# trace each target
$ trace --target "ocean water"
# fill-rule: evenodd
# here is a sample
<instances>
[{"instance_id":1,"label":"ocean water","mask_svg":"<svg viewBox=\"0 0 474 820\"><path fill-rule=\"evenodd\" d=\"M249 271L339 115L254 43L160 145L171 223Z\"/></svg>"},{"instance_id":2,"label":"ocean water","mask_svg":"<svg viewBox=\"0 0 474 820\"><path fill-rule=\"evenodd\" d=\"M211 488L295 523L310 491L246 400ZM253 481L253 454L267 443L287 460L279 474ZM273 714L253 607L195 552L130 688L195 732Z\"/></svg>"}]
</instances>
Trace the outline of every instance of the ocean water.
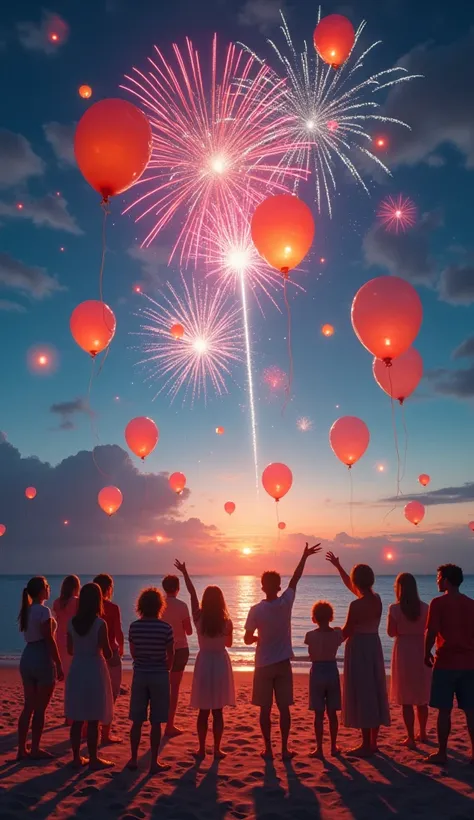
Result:
<instances>
[{"instance_id":1,"label":"ocean water","mask_svg":"<svg viewBox=\"0 0 474 820\"><path fill-rule=\"evenodd\" d=\"M313 628L311 621L311 607L316 600L325 599L331 602L335 611L334 625L342 626L352 596L337 576L314 576L306 575L300 581L293 610L292 631L296 667L305 668L308 662L304 638L307 631ZM254 648L245 646L243 642L244 625L249 608L262 599L260 579L252 576L196 576L193 578L199 597L207 584L217 584L222 588L234 626L234 644L230 651L233 666L237 669L253 668ZM16 622L22 590L29 578L18 576L3 576L0 580L0 661L7 662L15 661L21 653L24 643ZM124 634L127 635L129 623L136 617L134 610L138 594L143 587L154 585L160 586L161 578L150 576L115 576L115 587L114 600L121 608ZM389 604L395 600L393 591L395 576L378 576L375 588L382 598L384 610L380 632L386 665L389 667L392 641L386 634L385 622ZM418 576L419 596L428 603L438 593L434 576ZM59 593L62 576L48 576L51 587L50 605ZM467 576L462 588L464 593L474 597L474 576ZM191 663L197 652L197 642L194 633L190 639ZM183 586L180 596L189 603L187 592ZM128 646L126 646L125 663L129 665ZM289 579L285 577L281 585L285 588ZM83 576L80 580L84 583L91 579Z\"/></svg>"}]
</instances>

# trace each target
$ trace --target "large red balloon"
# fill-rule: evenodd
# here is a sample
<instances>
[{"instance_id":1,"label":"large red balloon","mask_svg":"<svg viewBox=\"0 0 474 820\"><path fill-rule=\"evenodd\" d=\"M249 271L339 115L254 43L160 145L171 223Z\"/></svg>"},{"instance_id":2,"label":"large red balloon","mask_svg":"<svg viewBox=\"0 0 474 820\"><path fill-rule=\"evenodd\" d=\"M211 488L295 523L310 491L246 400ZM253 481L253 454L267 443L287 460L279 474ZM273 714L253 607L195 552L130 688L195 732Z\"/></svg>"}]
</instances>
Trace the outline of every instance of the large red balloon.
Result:
<instances>
[{"instance_id":1,"label":"large red balloon","mask_svg":"<svg viewBox=\"0 0 474 820\"><path fill-rule=\"evenodd\" d=\"M408 521L416 526L421 522L424 517L425 513L425 508L423 504L417 501L411 501L405 506L404 511L405 516Z\"/></svg>"},{"instance_id":2,"label":"large red balloon","mask_svg":"<svg viewBox=\"0 0 474 820\"><path fill-rule=\"evenodd\" d=\"M286 274L301 263L311 247L315 229L313 217L310 209L303 201L289 194L282 194L274 196L270 196L258 205L252 216L251 225L251 233L254 244L259 254L267 261L269 265Z\"/></svg>"},{"instance_id":3,"label":"large red balloon","mask_svg":"<svg viewBox=\"0 0 474 820\"><path fill-rule=\"evenodd\" d=\"M159 431L154 421L147 417L136 417L129 422L125 429L125 439L128 446L132 452L143 460L152 452L158 443L159 435Z\"/></svg>"},{"instance_id":4,"label":"large red balloon","mask_svg":"<svg viewBox=\"0 0 474 820\"><path fill-rule=\"evenodd\" d=\"M4 535L6 531L6 526L4 524L0 524L0 537Z\"/></svg>"},{"instance_id":5,"label":"large red balloon","mask_svg":"<svg viewBox=\"0 0 474 820\"><path fill-rule=\"evenodd\" d=\"M135 106L129 102L118 99L105 99L94 104L83 114L76 128L74 144L75 157L80 170L87 182L106 199L123 192L141 177L150 159L152 147L152 136L150 124L145 115Z\"/></svg>"},{"instance_id":6,"label":"large red balloon","mask_svg":"<svg viewBox=\"0 0 474 820\"><path fill-rule=\"evenodd\" d=\"M182 493L186 485L186 476L180 472L176 472L171 474L169 478L169 484L172 490L178 494Z\"/></svg>"},{"instance_id":7,"label":"large red balloon","mask_svg":"<svg viewBox=\"0 0 474 820\"><path fill-rule=\"evenodd\" d=\"M315 49L322 60L334 68L340 67L346 60L350 54L355 41L355 34L353 26L346 16L338 14L331 14L321 19L317 25L314 32L313 38Z\"/></svg>"},{"instance_id":8,"label":"large red balloon","mask_svg":"<svg viewBox=\"0 0 474 820\"><path fill-rule=\"evenodd\" d=\"M423 314L421 300L412 285L400 278L392 276L383 276L372 279L360 288L353 300L351 314L353 328L361 343L377 358L388 364L394 359L407 351L419 332Z\"/></svg>"},{"instance_id":9,"label":"large red balloon","mask_svg":"<svg viewBox=\"0 0 474 820\"><path fill-rule=\"evenodd\" d=\"M370 438L369 430L366 424L359 418L350 416L345 416L336 420L332 426L329 433L329 439L331 447L336 456L349 468L358 461L365 452L369 444Z\"/></svg>"},{"instance_id":10,"label":"large red balloon","mask_svg":"<svg viewBox=\"0 0 474 820\"><path fill-rule=\"evenodd\" d=\"M291 487L293 482L293 476L291 471L285 464L279 463L272 463L265 468L262 475L262 484L267 493L278 502L281 498L287 494Z\"/></svg>"},{"instance_id":11,"label":"large red balloon","mask_svg":"<svg viewBox=\"0 0 474 820\"><path fill-rule=\"evenodd\" d=\"M427 474L421 474L418 478L419 483L423 486L426 487L430 482L430 476Z\"/></svg>"},{"instance_id":12,"label":"large red balloon","mask_svg":"<svg viewBox=\"0 0 474 820\"><path fill-rule=\"evenodd\" d=\"M232 515L235 510L236 506L234 502L226 502L224 505L224 509L227 514Z\"/></svg>"},{"instance_id":13,"label":"large red balloon","mask_svg":"<svg viewBox=\"0 0 474 820\"><path fill-rule=\"evenodd\" d=\"M179 323L174 323L170 329L170 332L174 339L179 340L183 339L184 333L184 329L183 325Z\"/></svg>"},{"instance_id":14,"label":"large red balloon","mask_svg":"<svg viewBox=\"0 0 474 820\"><path fill-rule=\"evenodd\" d=\"M373 374L375 379L378 384L388 395L397 400L402 404L416 389L423 375L423 361L421 356L415 348L410 347L406 352L402 354L393 361L391 367L387 367L385 362L380 359L374 358L373 365Z\"/></svg>"},{"instance_id":15,"label":"large red balloon","mask_svg":"<svg viewBox=\"0 0 474 820\"><path fill-rule=\"evenodd\" d=\"M27 487L25 491L25 495L27 499L31 500L35 498L37 494L37 492L36 488L31 486L32 487Z\"/></svg>"},{"instance_id":16,"label":"large red balloon","mask_svg":"<svg viewBox=\"0 0 474 820\"><path fill-rule=\"evenodd\" d=\"M110 343L115 333L116 323L114 312L103 301L89 300L79 304L73 311L70 318L70 328L73 338L79 346L93 357L105 349Z\"/></svg>"},{"instance_id":17,"label":"large red balloon","mask_svg":"<svg viewBox=\"0 0 474 820\"><path fill-rule=\"evenodd\" d=\"M99 491L98 496L98 503L101 508L109 517L116 513L122 504L123 498L121 490L114 486L106 486Z\"/></svg>"}]
</instances>

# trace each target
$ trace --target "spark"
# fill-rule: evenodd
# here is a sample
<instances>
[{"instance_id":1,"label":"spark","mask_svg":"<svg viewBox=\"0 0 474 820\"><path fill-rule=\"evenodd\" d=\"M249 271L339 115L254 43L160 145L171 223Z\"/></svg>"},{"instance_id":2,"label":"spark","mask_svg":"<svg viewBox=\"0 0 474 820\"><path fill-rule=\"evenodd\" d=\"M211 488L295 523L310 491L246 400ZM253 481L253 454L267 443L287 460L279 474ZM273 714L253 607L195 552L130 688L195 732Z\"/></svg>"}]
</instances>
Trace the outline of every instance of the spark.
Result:
<instances>
[{"instance_id":1,"label":"spark","mask_svg":"<svg viewBox=\"0 0 474 820\"><path fill-rule=\"evenodd\" d=\"M306 432L310 431L313 427L313 423L311 419L307 417L299 417L296 424L299 431Z\"/></svg>"},{"instance_id":2,"label":"spark","mask_svg":"<svg viewBox=\"0 0 474 820\"><path fill-rule=\"evenodd\" d=\"M410 75L404 67L397 66L363 77L365 59L379 43L375 42L362 52L358 47L358 42L366 24L362 22L356 32L354 47L347 61L336 71L321 60L315 50L305 42L300 53L294 45L285 17L281 12L284 43L283 48L272 40L268 41L276 54L288 80L282 106L289 118L287 136L290 146L280 161L283 174L288 167L296 166L306 173L301 177L306 180L313 171L316 201L320 212L326 207L332 216L332 198L337 186L337 166L347 169L360 186L369 194L367 186L357 165L358 154L366 164L367 158L390 175L389 168L370 150L374 139L365 129L373 122L390 123L409 128L403 121L379 114L379 104L371 98L373 94L421 75ZM296 190L302 178L293 181ZM255 59L259 59L249 48L248 50ZM280 79L275 71L275 84Z\"/></svg>"},{"instance_id":3,"label":"spark","mask_svg":"<svg viewBox=\"0 0 474 820\"><path fill-rule=\"evenodd\" d=\"M170 256L170 261L180 247L180 262L196 261L201 249L201 236L211 208L238 207L245 195L249 195L253 208L265 197L270 182L275 190L287 190L286 179L298 179L303 172L286 161L284 172L279 169L281 158L289 151L288 126L292 115L282 110L286 80L275 78L273 71L233 44L228 45L223 61L218 55L217 38L213 37L209 75L202 73L200 56L188 37L184 51L173 44L174 61L169 62L155 45L155 58L149 58L148 72L135 68L122 87L138 99L150 121L153 134L153 150L147 173L137 182L143 192L124 210L137 209L137 221L152 215L154 220L141 246L148 247L164 227L174 219L180 218L180 228Z\"/></svg>"},{"instance_id":4,"label":"spark","mask_svg":"<svg viewBox=\"0 0 474 820\"><path fill-rule=\"evenodd\" d=\"M381 473L385 472L386 469L384 464L378 464L377 463L376 468L379 473Z\"/></svg>"},{"instance_id":5,"label":"spark","mask_svg":"<svg viewBox=\"0 0 474 820\"><path fill-rule=\"evenodd\" d=\"M206 402L208 386L212 386L217 396L227 392L227 377L231 376L231 368L234 363L242 361L243 356L242 341L242 331L240 327L241 309L227 306L223 289L216 289L211 293L205 285L199 284L193 279L190 286L181 275L182 289L180 293L168 282L159 302L144 294L142 295L150 305L139 311L144 320L140 333L145 339L142 346L144 357L138 364L149 366L149 373L145 381L163 381L154 398L164 392L170 397L172 403L180 391L184 390L183 405L190 393L192 402L203 395ZM185 330L178 345L170 330L175 322L179 322Z\"/></svg>"},{"instance_id":6,"label":"spark","mask_svg":"<svg viewBox=\"0 0 474 820\"><path fill-rule=\"evenodd\" d=\"M38 374L51 374L57 369L58 355L56 350L52 345L35 345L28 350L27 355L27 362L30 372Z\"/></svg>"},{"instance_id":7,"label":"spark","mask_svg":"<svg viewBox=\"0 0 474 820\"><path fill-rule=\"evenodd\" d=\"M381 203L379 210L377 214L378 218L388 231L399 232L404 232L415 224L416 220L416 206L409 198L399 195L397 198L389 197Z\"/></svg>"},{"instance_id":8,"label":"spark","mask_svg":"<svg viewBox=\"0 0 474 820\"><path fill-rule=\"evenodd\" d=\"M288 383L288 378L286 373L276 366L272 366L265 369L263 373L263 381L274 393L286 390Z\"/></svg>"}]
</instances>

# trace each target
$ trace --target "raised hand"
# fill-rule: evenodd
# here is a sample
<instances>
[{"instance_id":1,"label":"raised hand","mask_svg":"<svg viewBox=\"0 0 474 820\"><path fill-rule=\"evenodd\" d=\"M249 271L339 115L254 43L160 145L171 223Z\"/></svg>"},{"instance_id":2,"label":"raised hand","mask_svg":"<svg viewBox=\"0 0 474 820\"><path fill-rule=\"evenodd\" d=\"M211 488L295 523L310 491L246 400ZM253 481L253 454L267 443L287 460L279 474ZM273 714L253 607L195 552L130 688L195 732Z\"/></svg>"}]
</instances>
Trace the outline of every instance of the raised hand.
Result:
<instances>
[{"instance_id":1,"label":"raised hand","mask_svg":"<svg viewBox=\"0 0 474 820\"><path fill-rule=\"evenodd\" d=\"M326 554L326 560L334 566L335 568L340 569L340 562L338 557L336 557L332 551L328 551Z\"/></svg>"},{"instance_id":2,"label":"raised hand","mask_svg":"<svg viewBox=\"0 0 474 820\"><path fill-rule=\"evenodd\" d=\"M321 547L319 543L311 547L309 547L308 542L306 542L304 552L304 558L306 559L310 556L316 554L321 551Z\"/></svg>"},{"instance_id":3,"label":"raised hand","mask_svg":"<svg viewBox=\"0 0 474 820\"><path fill-rule=\"evenodd\" d=\"M184 562L180 562L177 558L174 563L175 568L184 575L186 572L186 566Z\"/></svg>"}]
</instances>

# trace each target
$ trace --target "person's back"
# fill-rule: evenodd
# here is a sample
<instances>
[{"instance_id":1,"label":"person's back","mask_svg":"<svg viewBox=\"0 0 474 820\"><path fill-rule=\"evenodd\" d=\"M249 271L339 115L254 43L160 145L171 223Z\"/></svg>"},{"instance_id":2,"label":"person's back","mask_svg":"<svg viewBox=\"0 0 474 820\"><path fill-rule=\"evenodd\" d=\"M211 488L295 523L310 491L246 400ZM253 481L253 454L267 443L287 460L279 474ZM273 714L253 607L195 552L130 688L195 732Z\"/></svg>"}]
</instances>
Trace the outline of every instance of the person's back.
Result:
<instances>
[{"instance_id":1,"label":"person's back","mask_svg":"<svg viewBox=\"0 0 474 820\"><path fill-rule=\"evenodd\" d=\"M167 596L163 613L160 619L170 625L173 631L175 651L178 649L186 649L188 646L188 642L184 624L191 621L188 607L186 603L178 598L173 596Z\"/></svg>"},{"instance_id":2,"label":"person's back","mask_svg":"<svg viewBox=\"0 0 474 820\"><path fill-rule=\"evenodd\" d=\"M445 594L432 600L430 607L430 627L437 632L436 645L435 668L442 669L474 669L474 600L462 593L454 594Z\"/></svg>"},{"instance_id":3,"label":"person's back","mask_svg":"<svg viewBox=\"0 0 474 820\"><path fill-rule=\"evenodd\" d=\"M293 655L291 635L291 616L295 595L294 590L289 587L282 595L270 600L263 600L250 609L247 621L249 625L247 629L258 630L258 642L256 648L255 663L257 667L268 665L291 659Z\"/></svg>"},{"instance_id":4,"label":"person's back","mask_svg":"<svg viewBox=\"0 0 474 820\"><path fill-rule=\"evenodd\" d=\"M382 612L382 605L380 597L377 593L373 592L357 599L350 604L350 608L352 612L353 620L354 633L363 634L378 634Z\"/></svg>"},{"instance_id":5,"label":"person's back","mask_svg":"<svg viewBox=\"0 0 474 820\"><path fill-rule=\"evenodd\" d=\"M97 617L86 634L82 635L78 634L74 627L73 620L69 626L69 631L72 639L73 647L73 659L81 658L102 655L102 649L99 640L99 631L101 626L105 625L104 619ZM80 664L80 659L75 662Z\"/></svg>"},{"instance_id":6,"label":"person's back","mask_svg":"<svg viewBox=\"0 0 474 820\"><path fill-rule=\"evenodd\" d=\"M149 673L162 672L167 674L167 647L173 644L173 634L170 625L157 617L142 617L131 623L129 633L129 640L133 647L133 668L137 671Z\"/></svg>"}]
</instances>

